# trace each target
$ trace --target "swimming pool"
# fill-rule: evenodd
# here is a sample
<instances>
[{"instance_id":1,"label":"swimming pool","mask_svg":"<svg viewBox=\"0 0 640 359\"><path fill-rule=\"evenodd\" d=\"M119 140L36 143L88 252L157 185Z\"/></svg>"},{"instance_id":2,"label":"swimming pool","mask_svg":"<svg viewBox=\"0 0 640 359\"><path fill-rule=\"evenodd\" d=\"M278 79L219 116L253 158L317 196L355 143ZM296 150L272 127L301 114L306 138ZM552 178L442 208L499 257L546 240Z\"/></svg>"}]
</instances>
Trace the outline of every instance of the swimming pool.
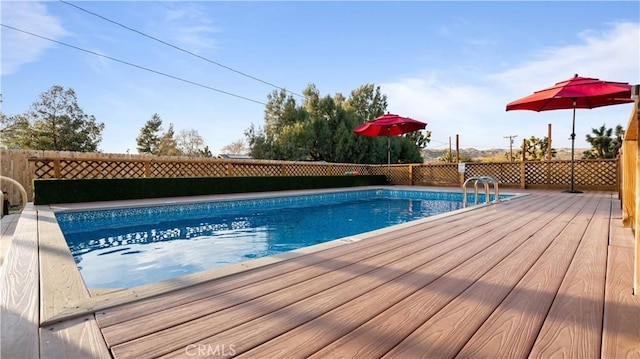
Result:
<instances>
[{"instance_id":1,"label":"swimming pool","mask_svg":"<svg viewBox=\"0 0 640 359\"><path fill-rule=\"evenodd\" d=\"M87 288L127 288L177 277L247 260L268 256L455 210L462 207L462 193L379 189L327 193L194 203L172 205L75 212L56 212L56 218Z\"/></svg>"}]
</instances>

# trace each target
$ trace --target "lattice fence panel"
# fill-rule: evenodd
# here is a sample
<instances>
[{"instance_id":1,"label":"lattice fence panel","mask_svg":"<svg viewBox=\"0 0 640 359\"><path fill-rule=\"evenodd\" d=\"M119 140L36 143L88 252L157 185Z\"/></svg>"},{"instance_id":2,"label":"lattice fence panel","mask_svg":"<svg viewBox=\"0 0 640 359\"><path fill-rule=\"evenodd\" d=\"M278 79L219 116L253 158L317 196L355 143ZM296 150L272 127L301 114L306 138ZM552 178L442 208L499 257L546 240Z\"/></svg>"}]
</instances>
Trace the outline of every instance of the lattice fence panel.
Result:
<instances>
[{"instance_id":1,"label":"lattice fence panel","mask_svg":"<svg viewBox=\"0 0 640 359\"><path fill-rule=\"evenodd\" d=\"M288 176L322 176L328 174L328 164L313 164L295 163L293 164L287 164L283 165L283 175Z\"/></svg>"},{"instance_id":2,"label":"lattice fence panel","mask_svg":"<svg viewBox=\"0 0 640 359\"><path fill-rule=\"evenodd\" d=\"M458 169L458 164L439 164L437 165L426 165L414 166L413 171L413 178L414 184L429 185L459 185L460 183Z\"/></svg>"},{"instance_id":3,"label":"lattice fence panel","mask_svg":"<svg viewBox=\"0 0 640 359\"><path fill-rule=\"evenodd\" d=\"M150 177L215 177L226 176L227 170L227 165L221 162L207 161L194 161L190 162L186 161L182 162L164 161L152 162L149 163L150 169Z\"/></svg>"},{"instance_id":4,"label":"lattice fence panel","mask_svg":"<svg viewBox=\"0 0 640 359\"><path fill-rule=\"evenodd\" d=\"M409 166L408 165L404 166L390 166L390 174L389 183L396 185L411 185L411 180L409 170ZM386 171L389 173L389 170Z\"/></svg>"},{"instance_id":5,"label":"lattice fence panel","mask_svg":"<svg viewBox=\"0 0 640 359\"><path fill-rule=\"evenodd\" d=\"M38 160L40 159L34 161L34 178L46 179L49 178L55 178L54 166L54 162L51 160Z\"/></svg>"},{"instance_id":6,"label":"lattice fence panel","mask_svg":"<svg viewBox=\"0 0 640 359\"><path fill-rule=\"evenodd\" d=\"M525 175L526 183L529 184L534 185L549 184L548 179L548 174L549 164L546 162L525 162ZM562 164L561 166L556 166L561 173L557 173L559 178L563 178L565 174L561 172L565 171Z\"/></svg>"},{"instance_id":7,"label":"lattice fence panel","mask_svg":"<svg viewBox=\"0 0 640 359\"><path fill-rule=\"evenodd\" d=\"M376 173L371 169L375 169L378 167L368 165L360 164L332 164L329 169L328 175L343 175L349 172L356 172L361 175L366 175L383 174L381 173Z\"/></svg>"},{"instance_id":8,"label":"lattice fence panel","mask_svg":"<svg viewBox=\"0 0 640 359\"><path fill-rule=\"evenodd\" d=\"M545 178L537 181L537 183L543 184L556 185L570 185L570 161L563 161L559 162L553 161L542 165L538 164L538 167L544 172L538 175L541 178ZM527 181L531 180L527 174ZM531 182L532 185L536 183Z\"/></svg>"},{"instance_id":9,"label":"lattice fence panel","mask_svg":"<svg viewBox=\"0 0 640 359\"><path fill-rule=\"evenodd\" d=\"M60 177L68 179L99 178L133 178L144 177L144 164L139 162L125 162L103 161L92 160L72 159L60 159Z\"/></svg>"},{"instance_id":10,"label":"lattice fence panel","mask_svg":"<svg viewBox=\"0 0 640 359\"><path fill-rule=\"evenodd\" d=\"M229 176L241 177L260 176L279 176L283 175L283 164L274 164L238 163L237 162L232 165Z\"/></svg>"},{"instance_id":11,"label":"lattice fence panel","mask_svg":"<svg viewBox=\"0 0 640 359\"><path fill-rule=\"evenodd\" d=\"M578 185L591 186L617 186L617 168L618 164L617 160L607 161L581 160L575 162L575 176L574 183Z\"/></svg>"},{"instance_id":12,"label":"lattice fence panel","mask_svg":"<svg viewBox=\"0 0 640 359\"><path fill-rule=\"evenodd\" d=\"M467 163L465 171L465 179L478 176L490 176L496 179L501 184L520 184L520 163L514 162L496 162L494 163Z\"/></svg>"}]
</instances>

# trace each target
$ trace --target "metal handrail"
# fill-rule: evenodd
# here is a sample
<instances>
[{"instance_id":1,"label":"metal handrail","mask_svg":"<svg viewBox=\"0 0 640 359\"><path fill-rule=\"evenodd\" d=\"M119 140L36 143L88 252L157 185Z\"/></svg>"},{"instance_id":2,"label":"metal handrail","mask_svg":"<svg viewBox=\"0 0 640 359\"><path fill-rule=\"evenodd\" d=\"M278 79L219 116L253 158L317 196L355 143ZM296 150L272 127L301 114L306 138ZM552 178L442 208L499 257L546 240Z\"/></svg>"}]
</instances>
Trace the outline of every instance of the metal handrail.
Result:
<instances>
[{"instance_id":1,"label":"metal handrail","mask_svg":"<svg viewBox=\"0 0 640 359\"><path fill-rule=\"evenodd\" d=\"M479 197L478 192L478 183L482 183L484 187L485 191L485 203L490 204L490 188L489 183L493 184L494 188L495 196L494 203L499 202L499 189L497 180L490 176L477 176L475 177L471 177L466 180L463 185L463 208L467 207L467 184L473 181L474 185L474 204L477 205Z\"/></svg>"}]
</instances>

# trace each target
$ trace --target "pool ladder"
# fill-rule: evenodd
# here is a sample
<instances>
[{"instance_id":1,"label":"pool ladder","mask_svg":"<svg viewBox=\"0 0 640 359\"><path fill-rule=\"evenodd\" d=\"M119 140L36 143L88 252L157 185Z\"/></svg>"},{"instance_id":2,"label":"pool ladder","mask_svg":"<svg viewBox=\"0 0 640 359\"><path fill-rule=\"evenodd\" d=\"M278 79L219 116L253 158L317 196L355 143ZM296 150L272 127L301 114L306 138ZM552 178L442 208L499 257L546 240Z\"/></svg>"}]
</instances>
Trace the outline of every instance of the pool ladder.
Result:
<instances>
[{"instance_id":1,"label":"pool ladder","mask_svg":"<svg viewBox=\"0 0 640 359\"><path fill-rule=\"evenodd\" d=\"M471 177L466 180L463 185L463 208L466 208L468 203L467 196L467 187L468 183L473 182L474 186L474 204L478 204L479 197L478 190L478 184L481 183L483 184L485 190L485 194L486 204L491 203L490 198L490 184L493 184L494 189L495 193L494 203L499 201L499 188L497 180L492 177L488 176L479 176L475 177Z\"/></svg>"}]
</instances>

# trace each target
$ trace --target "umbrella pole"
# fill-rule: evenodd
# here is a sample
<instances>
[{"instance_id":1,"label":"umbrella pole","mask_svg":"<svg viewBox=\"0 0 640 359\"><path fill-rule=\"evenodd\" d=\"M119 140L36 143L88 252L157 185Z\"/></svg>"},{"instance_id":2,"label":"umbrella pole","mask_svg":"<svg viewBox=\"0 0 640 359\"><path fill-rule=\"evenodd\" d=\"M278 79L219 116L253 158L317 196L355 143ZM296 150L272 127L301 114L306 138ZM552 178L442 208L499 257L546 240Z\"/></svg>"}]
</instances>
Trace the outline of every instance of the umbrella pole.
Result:
<instances>
[{"instance_id":1,"label":"umbrella pole","mask_svg":"<svg viewBox=\"0 0 640 359\"><path fill-rule=\"evenodd\" d=\"M390 173L390 138L389 134L387 135L388 141L388 147L387 151L388 155L388 180L389 182L391 178ZM390 133L390 130L389 131Z\"/></svg>"},{"instance_id":2,"label":"umbrella pole","mask_svg":"<svg viewBox=\"0 0 640 359\"><path fill-rule=\"evenodd\" d=\"M573 114L572 125L571 142L572 140L571 147L571 153L570 176L570 190L566 192L573 193L583 193L580 191L576 191L574 188L574 166L575 136L575 122L576 104L576 100L574 100L573 103Z\"/></svg>"}]
</instances>

